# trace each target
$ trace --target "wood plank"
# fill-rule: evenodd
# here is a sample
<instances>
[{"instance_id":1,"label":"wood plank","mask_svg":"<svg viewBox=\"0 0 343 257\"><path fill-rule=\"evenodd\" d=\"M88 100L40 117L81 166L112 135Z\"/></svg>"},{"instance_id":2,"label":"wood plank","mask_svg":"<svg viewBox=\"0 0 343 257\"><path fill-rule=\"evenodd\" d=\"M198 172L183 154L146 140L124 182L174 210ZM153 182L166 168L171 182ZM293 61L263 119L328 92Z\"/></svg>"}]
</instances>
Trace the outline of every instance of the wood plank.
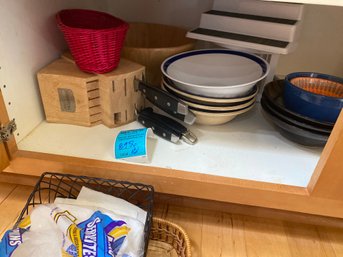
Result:
<instances>
[{"instance_id":1,"label":"wood plank","mask_svg":"<svg viewBox=\"0 0 343 257\"><path fill-rule=\"evenodd\" d=\"M202 241L201 250L202 256L209 256L213 257L220 256L248 256L244 234L244 226L240 219L234 218L232 214L221 212L207 211L203 211L202 228Z\"/></svg>"},{"instance_id":2,"label":"wood plank","mask_svg":"<svg viewBox=\"0 0 343 257\"><path fill-rule=\"evenodd\" d=\"M14 184L0 183L0 205L16 187L16 185Z\"/></svg>"},{"instance_id":3,"label":"wood plank","mask_svg":"<svg viewBox=\"0 0 343 257\"><path fill-rule=\"evenodd\" d=\"M4 143L0 142L0 172L9 165L9 157L5 146ZM5 124L7 123L8 117L6 111L2 94L1 89L0 88L0 127Z\"/></svg>"},{"instance_id":4,"label":"wood plank","mask_svg":"<svg viewBox=\"0 0 343 257\"><path fill-rule=\"evenodd\" d=\"M309 193L315 197L319 197L338 200L343 201L343 189L342 185L343 177L343 158L342 160L343 152L343 110L340 114L328 141L323 151L320 159L312 177L308 186Z\"/></svg>"},{"instance_id":5,"label":"wood plank","mask_svg":"<svg viewBox=\"0 0 343 257\"><path fill-rule=\"evenodd\" d=\"M157 193L155 193L155 203L161 203L186 207L207 210L217 211L221 211L234 214L249 215L254 215L254 217L267 218L271 219L286 220L292 222L296 222L306 224L323 226L343 228L343 219L314 215L303 213L280 210L268 208L231 203L224 202L214 201L189 197L180 196Z\"/></svg>"},{"instance_id":6,"label":"wood plank","mask_svg":"<svg viewBox=\"0 0 343 257\"><path fill-rule=\"evenodd\" d=\"M227 256L227 253L223 253L223 240L227 240L227 246L228 245L232 246L231 244L232 240L228 240L226 239L230 239L230 234L227 232L231 232L227 228L223 223L223 216L221 212L206 211L202 211L201 214L202 215L201 224L202 229L201 232L201 237L202 243L200 247L201 252L201 256L204 256L204 252L208 252L208 257ZM225 249L231 250L231 246Z\"/></svg>"},{"instance_id":7,"label":"wood plank","mask_svg":"<svg viewBox=\"0 0 343 257\"><path fill-rule=\"evenodd\" d=\"M12 158L18 149L16 143L15 138L11 137L4 145L6 149L6 154L7 158L5 159L5 153L3 149L3 146L0 147L0 171L3 170L4 165L8 166L7 160L6 159L12 159ZM7 124L10 120L10 119L7 113L6 107L2 93L0 88L0 125L5 124Z\"/></svg>"},{"instance_id":8,"label":"wood plank","mask_svg":"<svg viewBox=\"0 0 343 257\"><path fill-rule=\"evenodd\" d=\"M241 220L241 223L243 223L244 234L244 238L247 251L247 256L260 256L271 257L275 256L282 257L292 257L291 253L288 248L287 236L286 236L282 222L274 220L257 218L253 217L245 216L235 215L235 219Z\"/></svg>"},{"instance_id":9,"label":"wood plank","mask_svg":"<svg viewBox=\"0 0 343 257\"><path fill-rule=\"evenodd\" d=\"M15 188L1 204L0 207L0 215L1 219L0 228L0 237L10 228L13 226L16 221L26 202L32 190L32 187L28 186L16 186Z\"/></svg>"},{"instance_id":10,"label":"wood plank","mask_svg":"<svg viewBox=\"0 0 343 257\"><path fill-rule=\"evenodd\" d=\"M342 229L340 229L333 227L327 227L321 226L323 227L319 227L318 232L322 243L325 243L325 249L329 248L329 252L330 251L330 247L334 252L336 257L337 256L343 256L343 240Z\"/></svg>"},{"instance_id":11,"label":"wood plank","mask_svg":"<svg viewBox=\"0 0 343 257\"><path fill-rule=\"evenodd\" d=\"M320 238L318 231L318 227L314 226L301 224L297 223L291 223L285 222L285 229L287 236L288 240L289 248L293 256L310 257L320 257L324 256L329 257L335 257L336 255L334 251L328 247L325 247L325 241Z\"/></svg>"},{"instance_id":12,"label":"wood plank","mask_svg":"<svg viewBox=\"0 0 343 257\"><path fill-rule=\"evenodd\" d=\"M204 256L200 253L202 253L202 246L203 242L202 237L202 229L203 231L202 224L203 226L202 220L203 216L201 210L197 210L189 209L181 207L174 206L171 208L167 207L164 218L179 225L186 230L189 235L191 242L191 249L193 257L199 257Z\"/></svg>"},{"instance_id":13,"label":"wood plank","mask_svg":"<svg viewBox=\"0 0 343 257\"><path fill-rule=\"evenodd\" d=\"M244 224L241 219L236 217L230 213L223 212L223 225L219 224L223 230L222 234L224 238L222 238L222 250L223 256L241 256L243 257L248 256L245 238Z\"/></svg>"},{"instance_id":14,"label":"wood plank","mask_svg":"<svg viewBox=\"0 0 343 257\"><path fill-rule=\"evenodd\" d=\"M167 204L158 203L155 207L156 210L155 215L171 221L183 227L190 238L192 242L193 256L208 257L226 256L245 257L255 257L259 256L268 257L300 257L315 256L337 257L342 256L343 246L343 229L329 227L309 225L295 222L291 222L280 220L261 218L252 216L231 214L227 212L203 210Z\"/></svg>"},{"instance_id":15,"label":"wood plank","mask_svg":"<svg viewBox=\"0 0 343 257\"><path fill-rule=\"evenodd\" d=\"M8 154L7 153L6 149L4 144L0 142L0 172L8 166L9 166L10 163Z\"/></svg>"},{"instance_id":16,"label":"wood plank","mask_svg":"<svg viewBox=\"0 0 343 257\"><path fill-rule=\"evenodd\" d=\"M19 175L2 172L1 174L0 172L0 182L6 183L19 185L34 186L37 182L39 177L35 176Z\"/></svg>"}]
</instances>

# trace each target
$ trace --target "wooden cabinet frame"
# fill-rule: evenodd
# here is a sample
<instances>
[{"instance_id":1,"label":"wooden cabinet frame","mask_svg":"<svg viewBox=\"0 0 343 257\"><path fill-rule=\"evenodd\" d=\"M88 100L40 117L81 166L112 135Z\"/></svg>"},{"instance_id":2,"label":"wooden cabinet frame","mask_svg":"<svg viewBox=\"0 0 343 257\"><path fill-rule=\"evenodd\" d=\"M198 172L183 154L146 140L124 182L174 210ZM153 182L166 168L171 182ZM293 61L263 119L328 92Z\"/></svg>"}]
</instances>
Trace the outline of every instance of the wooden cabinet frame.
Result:
<instances>
[{"instance_id":1,"label":"wooden cabinet frame","mask_svg":"<svg viewBox=\"0 0 343 257\"><path fill-rule=\"evenodd\" d=\"M324 149L310 182L307 187L300 187L223 177L161 168L79 158L18 150L13 138L5 144L10 160L10 164L7 157L2 163L8 166L3 171L0 177L3 180L16 183L33 184L36 178L46 171L60 172L142 182L152 184L157 192L203 199L234 203L313 214L334 217L343 218L343 126L343 112L342 112ZM9 121L3 100L0 100L0 120L3 124Z\"/></svg>"},{"instance_id":2,"label":"wooden cabinet frame","mask_svg":"<svg viewBox=\"0 0 343 257\"><path fill-rule=\"evenodd\" d=\"M157 192L188 197L229 203L233 203L328 216L343 218L343 120L342 112L323 151L309 184L305 187L300 187L246 180L209 175L161 168L142 166L125 163L120 163L86 159L18 150L14 138L4 144L0 144L0 180L20 184L33 184L43 172L50 171L79 174L100 177L138 181L144 183L152 184ZM15 48L3 48L3 52L9 53L13 64L7 70L11 77L18 77L28 78L17 72L20 58L29 59L33 56L40 60L28 67L28 71L34 70L45 61L49 60L60 51L54 44L50 49L48 44L44 41L26 50L24 55L21 50L28 45L28 42L37 42L34 36L16 37L24 33L33 34L38 31L34 23L29 27L17 25L17 30L10 29L16 32L15 37L4 37L5 43L11 46L15 43ZM21 14L28 15L24 4L8 0L14 13L3 8L3 19L4 23L13 24L12 19L17 19ZM51 14L56 10L62 8L67 1L45 2L41 0L31 4L31 9L36 11L31 13L32 17L43 17L44 3L48 3ZM6 124L9 120L4 102L0 94L0 123ZM47 40L56 36L40 31L38 36ZM18 81L18 89L23 91L24 81ZM46 20L37 20L37 25L47 24ZM36 56L40 51L45 49L44 56ZM28 64L22 61L23 66ZM7 71L2 67L2 72ZM6 59L6 55L0 57Z\"/></svg>"},{"instance_id":3,"label":"wooden cabinet frame","mask_svg":"<svg viewBox=\"0 0 343 257\"><path fill-rule=\"evenodd\" d=\"M16 151L16 145L14 139L11 139L8 143L4 143L0 141L0 171L7 167L10 163L10 154ZM4 126L9 122L9 118L6 111L5 104L3 100L1 89L0 90L0 127Z\"/></svg>"}]
</instances>

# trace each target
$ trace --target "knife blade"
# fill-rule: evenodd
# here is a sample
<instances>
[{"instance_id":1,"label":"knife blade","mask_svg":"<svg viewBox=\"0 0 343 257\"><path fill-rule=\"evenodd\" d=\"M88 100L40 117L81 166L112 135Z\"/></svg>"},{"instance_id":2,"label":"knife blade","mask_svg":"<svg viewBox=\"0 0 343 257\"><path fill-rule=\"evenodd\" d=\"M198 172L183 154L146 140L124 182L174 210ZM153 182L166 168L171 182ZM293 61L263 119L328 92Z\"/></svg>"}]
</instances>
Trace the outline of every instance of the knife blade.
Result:
<instances>
[{"instance_id":1,"label":"knife blade","mask_svg":"<svg viewBox=\"0 0 343 257\"><path fill-rule=\"evenodd\" d=\"M138 121L146 127L151 128L155 134L161 137L174 143L177 143L180 139L189 144L196 144L197 140L196 136L184 126L175 120L163 115L155 113L152 108L149 107L144 109L138 113Z\"/></svg>"},{"instance_id":2,"label":"knife blade","mask_svg":"<svg viewBox=\"0 0 343 257\"><path fill-rule=\"evenodd\" d=\"M162 110L174 117L188 124L193 124L196 118L194 114L188 110L188 105L184 103L180 100L174 96L163 90L150 86L141 80L135 79L135 89L141 91L149 101Z\"/></svg>"}]
</instances>

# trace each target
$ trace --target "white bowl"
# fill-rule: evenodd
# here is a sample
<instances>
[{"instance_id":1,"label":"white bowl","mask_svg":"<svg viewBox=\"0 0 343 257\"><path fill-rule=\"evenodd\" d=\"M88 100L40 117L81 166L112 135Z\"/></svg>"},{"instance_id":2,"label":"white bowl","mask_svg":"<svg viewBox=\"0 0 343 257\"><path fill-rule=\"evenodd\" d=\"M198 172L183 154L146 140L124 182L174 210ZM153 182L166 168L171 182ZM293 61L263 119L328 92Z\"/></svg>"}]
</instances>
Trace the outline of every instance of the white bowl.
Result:
<instances>
[{"instance_id":1,"label":"white bowl","mask_svg":"<svg viewBox=\"0 0 343 257\"><path fill-rule=\"evenodd\" d=\"M243 97L233 98L218 98L204 97L191 94L188 93L180 90L170 85L163 79L161 85L162 89L163 89L169 92L182 99L184 99L191 102L205 105L218 106L228 106L237 103L244 102L250 100L256 96L258 92L258 88L256 87L251 90L247 95Z\"/></svg>"},{"instance_id":2,"label":"white bowl","mask_svg":"<svg viewBox=\"0 0 343 257\"><path fill-rule=\"evenodd\" d=\"M178 98L183 102L189 106L189 107L199 109L197 110L218 111L237 111L245 108L251 105L256 101L256 97L252 97L252 98L245 101L238 102L234 103L229 103L226 105L219 105L221 106L205 103L200 103L189 101L182 96L180 96L176 94L172 91L168 91L168 89L166 89L166 86L163 82L161 85L162 89L168 92Z\"/></svg>"},{"instance_id":3,"label":"white bowl","mask_svg":"<svg viewBox=\"0 0 343 257\"><path fill-rule=\"evenodd\" d=\"M240 115L247 112L253 108L255 104L250 105L250 106L243 109L237 111L221 112L217 112L205 111L197 110L190 108L191 111L196 115L196 119L195 123L203 125L219 125L224 124L232 120L239 115Z\"/></svg>"},{"instance_id":4,"label":"white bowl","mask_svg":"<svg viewBox=\"0 0 343 257\"><path fill-rule=\"evenodd\" d=\"M253 87L257 83L266 77L269 71L269 64L263 59L255 55L248 53L223 49L203 49L199 50L190 51L175 55L167 59L162 63L161 68L163 75L170 80L174 87L189 93L206 97L210 97L231 98L245 96Z\"/></svg>"},{"instance_id":5,"label":"white bowl","mask_svg":"<svg viewBox=\"0 0 343 257\"><path fill-rule=\"evenodd\" d=\"M208 111L237 111L243 109L252 105L256 100L256 98L255 97L250 100L241 104L232 106L212 106L199 104L190 102L183 99L181 99L184 103L188 105L189 107L194 108L201 110Z\"/></svg>"}]
</instances>

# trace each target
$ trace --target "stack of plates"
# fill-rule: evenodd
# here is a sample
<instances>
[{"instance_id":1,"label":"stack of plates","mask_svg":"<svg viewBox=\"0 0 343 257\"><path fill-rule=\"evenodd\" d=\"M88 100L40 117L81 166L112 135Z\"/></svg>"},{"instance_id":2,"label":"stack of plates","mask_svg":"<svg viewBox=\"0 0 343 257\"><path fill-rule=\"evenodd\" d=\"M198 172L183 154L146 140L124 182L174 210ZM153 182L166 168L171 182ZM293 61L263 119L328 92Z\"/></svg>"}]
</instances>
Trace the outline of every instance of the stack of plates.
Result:
<instances>
[{"instance_id":1,"label":"stack of plates","mask_svg":"<svg viewBox=\"0 0 343 257\"><path fill-rule=\"evenodd\" d=\"M262 80L267 76L269 69L268 63L260 57L250 54L242 52L223 49L206 49L186 52L173 56L167 59L162 63L163 83L162 87L167 91L186 103L196 116L196 122L200 124L213 125L217 125L225 123L253 108L255 102L258 89L256 84Z\"/></svg>"},{"instance_id":2,"label":"stack of plates","mask_svg":"<svg viewBox=\"0 0 343 257\"><path fill-rule=\"evenodd\" d=\"M329 137L334 125L334 123L316 120L314 119L291 110L284 105L284 80L278 80L269 83L265 86L262 97L261 103L265 117L272 123L273 123L283 136L297 143L308 146L324 146Z\"/></svg>"}]
</instances>

